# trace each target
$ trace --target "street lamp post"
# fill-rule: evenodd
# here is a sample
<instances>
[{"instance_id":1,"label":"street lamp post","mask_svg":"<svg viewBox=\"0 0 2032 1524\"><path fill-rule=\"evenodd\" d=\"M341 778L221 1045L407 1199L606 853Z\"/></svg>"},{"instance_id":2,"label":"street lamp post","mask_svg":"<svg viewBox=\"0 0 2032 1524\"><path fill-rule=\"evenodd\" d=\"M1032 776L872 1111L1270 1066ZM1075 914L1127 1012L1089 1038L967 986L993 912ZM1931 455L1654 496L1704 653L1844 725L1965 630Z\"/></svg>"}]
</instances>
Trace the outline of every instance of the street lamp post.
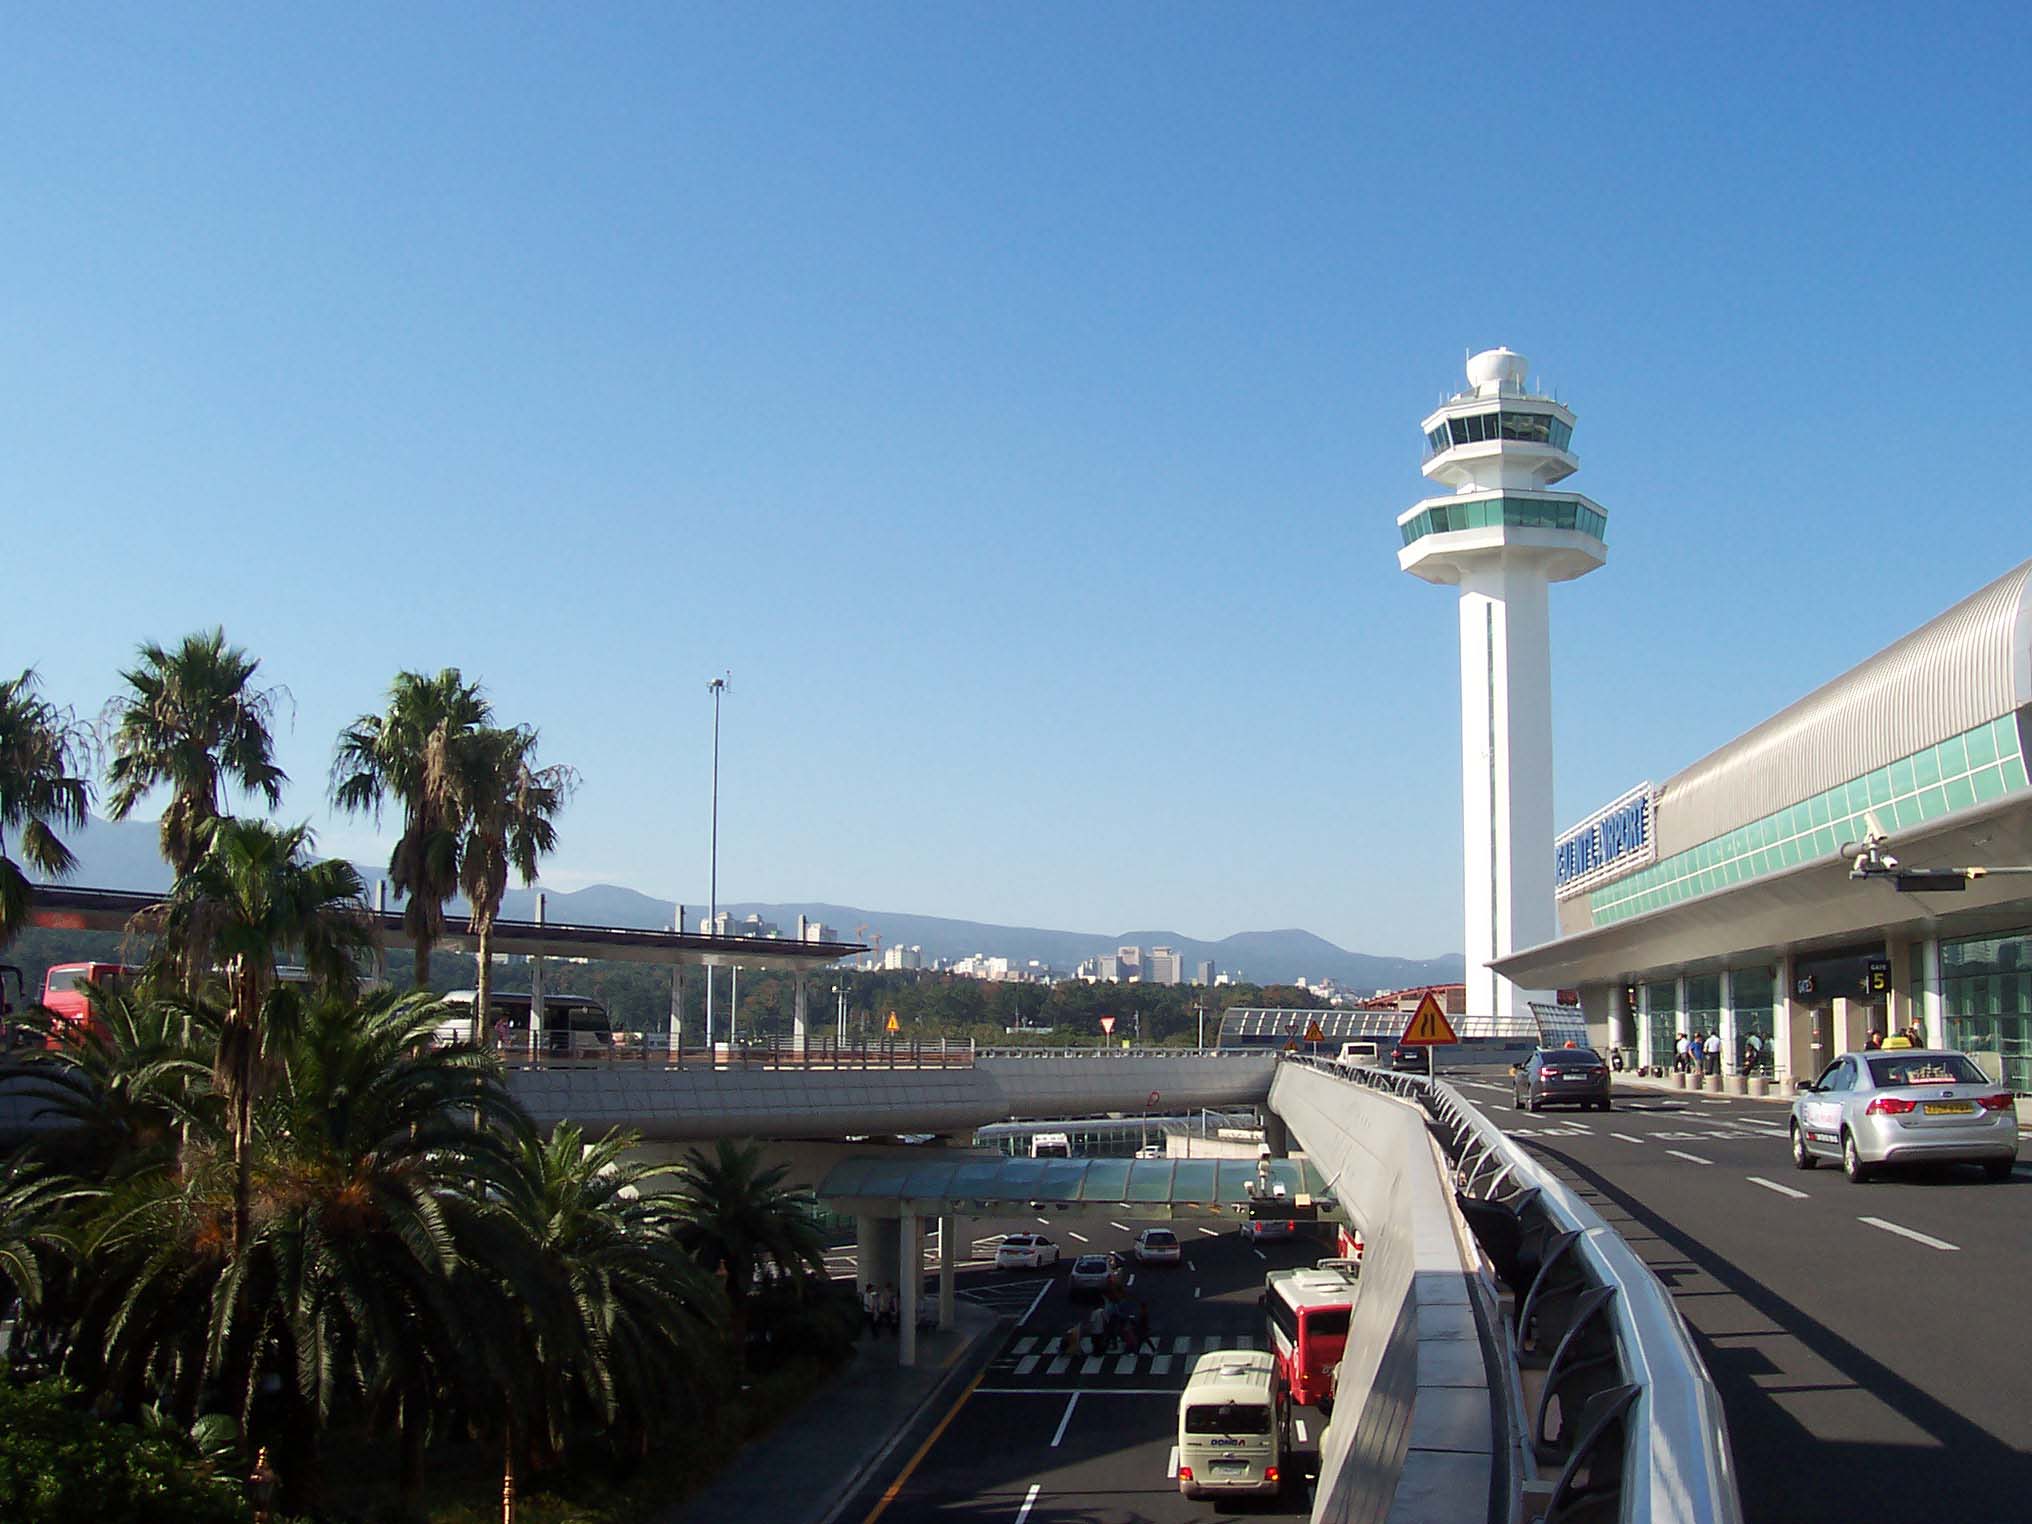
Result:
<instances>
[{"instance_id":1,"label":"street lamp post","mask_svg":"<svg viewBox=\"0 0 2032 1524\"><path fill-rule=\"evenodd\" d=\"M712 680L708 684L714 707L712 759L708 934L717 935L717 804L721 700L731 675L730 671ZM715 969L708 961L705 1006L706 1043L708 1063L713 1061Z\"/></svg>"}]
</instances>

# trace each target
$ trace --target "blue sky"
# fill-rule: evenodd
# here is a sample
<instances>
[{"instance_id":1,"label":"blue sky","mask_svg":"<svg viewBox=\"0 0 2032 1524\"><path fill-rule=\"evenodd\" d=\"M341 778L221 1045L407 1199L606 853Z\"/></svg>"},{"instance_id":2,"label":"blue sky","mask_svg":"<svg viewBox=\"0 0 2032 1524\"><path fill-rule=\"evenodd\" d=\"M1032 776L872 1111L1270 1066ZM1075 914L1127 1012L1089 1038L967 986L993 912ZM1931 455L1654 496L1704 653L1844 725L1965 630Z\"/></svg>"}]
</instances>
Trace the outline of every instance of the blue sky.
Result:
<instances>
[{"instance_id":1,"label":"blue sky","mask_svg":"<svg viewBox=\"0 0 2032 1524\"><path fill-rule=\"evenodd\" d=\"M1396 571L1394 517L1420 496L1418 419L1460 382L1463 351L1506 342L1578 410L1579 488L1610 510L1609 566L1553 595L1560 824L1646 778L1662 778L2032 554L2022 489L2026 410L2007 406L2027 341L2026 25L2016 10L1781 9L990 6L15 8L0 26L0 520L12 548L0 667L38 666L52 696L96 713L137 642L221 622L293 696L280 756L328 849L372 854L372 826L324 816L331 738L405 667L460 666L584 776L551 877L705 899L712 675L733 670L722 745L721 898L804 899L1086 930L1305 927L1356 949L1421 956L1459 948L1457 650L1451 597Z\"/></svg>"}]
</instances>

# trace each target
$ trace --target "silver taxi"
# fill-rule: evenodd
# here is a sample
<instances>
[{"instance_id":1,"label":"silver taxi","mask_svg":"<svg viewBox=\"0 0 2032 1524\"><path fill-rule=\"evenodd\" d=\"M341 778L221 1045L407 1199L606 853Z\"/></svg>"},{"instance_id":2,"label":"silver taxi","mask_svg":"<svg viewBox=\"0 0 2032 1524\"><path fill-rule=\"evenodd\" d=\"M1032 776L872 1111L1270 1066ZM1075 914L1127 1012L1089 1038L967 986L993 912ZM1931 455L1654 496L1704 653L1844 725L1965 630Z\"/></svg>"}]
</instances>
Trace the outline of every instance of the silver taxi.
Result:
<instances>
[{"instance_id":1,"label":"silver taxi","mask_svg":"<svg viewBox=\"0 0 2032 1524\"><path fill-rule=\"evenodd\" d=\"M1847 1052L1795 1096L1791 1110L1790 1137L1794 1167L1812 1170L1822 1158L1838 1159L1851 1182L1863 1182L1884 1167L1920 1163L1977 1162L1992 1181L2009 1178L2017 1155L2018 1127L2013 1092L1991 1080L1965 1053L1936 1049L1886 1049Z\"/></svg>"}]
</instances>

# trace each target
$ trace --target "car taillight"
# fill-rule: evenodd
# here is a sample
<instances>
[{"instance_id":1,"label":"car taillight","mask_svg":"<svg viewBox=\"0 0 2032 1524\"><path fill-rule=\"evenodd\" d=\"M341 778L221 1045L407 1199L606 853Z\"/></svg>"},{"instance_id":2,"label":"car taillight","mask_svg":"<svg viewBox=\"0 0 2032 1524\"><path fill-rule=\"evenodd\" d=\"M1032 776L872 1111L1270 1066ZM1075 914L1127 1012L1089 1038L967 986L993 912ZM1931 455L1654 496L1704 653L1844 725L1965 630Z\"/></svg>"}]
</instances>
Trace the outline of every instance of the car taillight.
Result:
<instances>
[{"instance_id":1,"label":"car taillight","mask_svg":"<svg viewBox=\"0 0 2032 1524\"><path fill-rule=\"evenodd\" d=\"M1275 1465L1264 1467L1264 1479L1266 1483L1276 1483L1279 1479L1279 1470Z\"/></svg>"},{"instance_id":2,"label":"car taillight","mask_svg":"<svg viewBox=\"0 0 2032 1524\"><path fill-rule=\"evenodd\" d=\"M1905 1098L1890 1096L1878 1096L1869 1101L1865 1109L1867 1114L1872 1115L1886 1114L1901 1115L1913 1112L1918 1107L1918 1102Z\"/></svg>"},{"instance_id":3,"label":"car taillight","mask_svg":"<svg viewBox=\"0 0 2032 1524\"><path fill-rule=\"evenodd\" d=\"M2001 1111L2012 1109L2015 1101L2015 1095L2009 1092L2004 1092L1979 1098L1979 1104L1984 1110Z\"/></svg>"},{"instance_id":4,"label":"car taillight","mask_svg":"<svg viewBox=\"0 0 2032 1524\"><path fill-rule=\"evenodd\" d=\"M1191 1467L1186 1465L1181 1464L1178 1469L1179 1480L1190 1481L1194 1479L1194 1474Z\"/></svg>"},{"instance_id":5,"label":"car taillight","mask_svg":"<svg viewBox=\"0 0 2032 1524\"><path fill-rule=\"evenodd\" d=\"M1587 1071L1590 1078L1603 1078L1607 1076L1609 1070L1604 1066L1597 1066Z\"/></svg>"}]
</instances>

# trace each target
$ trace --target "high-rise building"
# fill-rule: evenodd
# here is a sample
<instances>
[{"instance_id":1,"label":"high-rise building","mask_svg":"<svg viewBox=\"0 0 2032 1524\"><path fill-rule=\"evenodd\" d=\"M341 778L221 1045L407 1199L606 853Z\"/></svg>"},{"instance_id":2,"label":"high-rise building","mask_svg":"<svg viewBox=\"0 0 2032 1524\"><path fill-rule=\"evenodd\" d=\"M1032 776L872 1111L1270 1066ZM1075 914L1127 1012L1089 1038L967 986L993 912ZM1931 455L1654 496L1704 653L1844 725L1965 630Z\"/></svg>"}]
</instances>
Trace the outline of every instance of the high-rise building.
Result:
<instances>
[{"instance_id":1,"label":"high-rise building","mask_svg":"<svg viewBox=\"0 0 2032 1524\"><path fill-rule=\"evenodd\" d=\"M1147 982L1174 986L1182 981L1182 966L1180 954L1173 948L1162 946L1153 946L1144 962L1143 979Z\"/></svg>"},{"instance_id":2,"label":"high-rise building","mask_svg":"<svg viewBox=\"0 0 2032 1524\"><path fill-rule=\"evenodd\" d=\"M1118 976L1123 982L1144 978L1142 949L1138 946L1120 946L1117 951Z\"/></svg>"},{"instance_id":3,"label":"high-rise building","mask_svg":"<svg viewBox=\"0 0 2032 1524\"><path fill-rule=\"evenodd\" d=\"M1216 976L1216 966L1212 960L1203 960L1198 963L1194 982L1201 986L1212 986Z\"/></svg>"},{"instance_id":4,"label":"high-rise building","mask_svg":"<svg viewBox=\"0 0 2032 1524\"><path fill-rule=\"evenodd\" d=\"M1459 588L1467 1013L1527 1016L1526 995L1486 966L1491 960L1556 936L1548 586L1592 572L1606 561L1606 512L1584 496L1547 490L1578 469L1570 444L1574 413L1548 395L1527 390L1527 360L1503 347L1478 353L1467 361L1468 387L1426 418L1423 475L1454 490L1449 495L1424 499L1399 516L1401 568L1422 579Z\"/></svg>"}]
</instances>

